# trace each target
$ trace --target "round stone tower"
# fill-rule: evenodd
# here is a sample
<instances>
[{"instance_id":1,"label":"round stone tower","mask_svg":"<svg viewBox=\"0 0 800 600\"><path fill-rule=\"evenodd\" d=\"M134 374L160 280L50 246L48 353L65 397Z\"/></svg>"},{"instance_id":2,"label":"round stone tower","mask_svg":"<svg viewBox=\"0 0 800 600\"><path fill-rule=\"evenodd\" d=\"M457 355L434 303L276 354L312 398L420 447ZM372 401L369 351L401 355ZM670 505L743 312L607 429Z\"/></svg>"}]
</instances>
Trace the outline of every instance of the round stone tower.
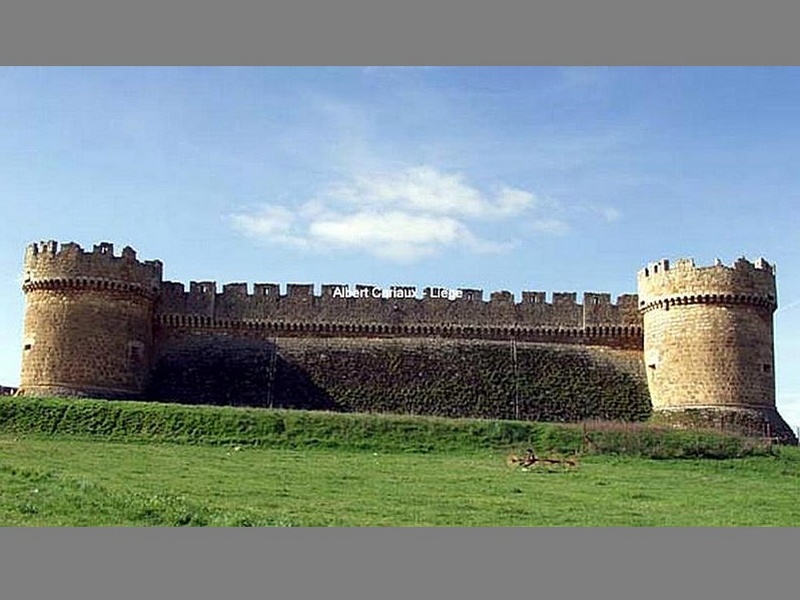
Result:
<instances>
[{"instance_id":1,"label":"round stone tower","mask_svg":"<svg viewBox=\"0 0 800 600\"><path fill-rule=\"evenodd\" d=\"M120 257L114 257L112 243L96 244L92 252L86 252L76 243L63 244L60 249L54 240L29 245L26 250L24 264L25 311L22 367L19 394L35 396L85 396L103 398L135 398L141 396L147 384L152 359L154 302L159 291L162 277L161 261L138 262L133 248L125 247Z\"/></svg>"},{"instance_id":2,"label":"round stone tower","mask_svg":"<svg viewBox=\"0 0 800 600\"><path fill-rule=\"evenodd\" d=\"M639 308L643 316L645 367L654 413L665 420L680 424L702 425L759 434L765 433L789 443L798 443L794 433L777 412L775 398L773 314L777 306L777 299L774 267L761 258L754 264L741 257L731 268L719 263L709 267L696 267L692 259L680 259L673 266L666 260L650 264L638 273Z\"/></svg>"}]
</instances>

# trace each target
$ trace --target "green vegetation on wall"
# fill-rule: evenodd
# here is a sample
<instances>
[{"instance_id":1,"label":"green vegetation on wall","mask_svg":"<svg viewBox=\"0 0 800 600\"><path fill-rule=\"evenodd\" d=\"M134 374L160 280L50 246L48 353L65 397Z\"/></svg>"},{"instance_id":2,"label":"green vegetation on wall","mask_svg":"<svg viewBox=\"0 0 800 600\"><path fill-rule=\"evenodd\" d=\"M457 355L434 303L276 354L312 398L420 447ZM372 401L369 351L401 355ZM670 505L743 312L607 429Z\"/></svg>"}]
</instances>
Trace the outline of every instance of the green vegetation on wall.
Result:
<instances>
[{"instance_id":1,"label":"green vegetation on wall","mask_svg":"<svg viewBox=\"0 0 800 600\"><path fill-rule=\"evenodd\" d=\"M283 339L268 341L233 339L220 336L177 338L156 367L154 384L148 397L191 404L241 405L355 412L374 412L429 415L456 418L516 419L561 422L574 422L587 419L645 421L652 411L638 353L542 344L520 344L514 349L510 342L476 342L433 340L395 340Z\"/></svg>"},{"instance_id":2,"label":"green vegetation on wall","mask_svg":"<svg viewBox=\"0 0 800 600\"><path fill-rule=\"evenodd\" d=\"M510 345L454 344L425 347L382 346L366 348L360 351L334 349L323 352L306 352L302 358L303 368L317 385L327 391L340 405L357 412L382 412L432 415L455 418L520 419L557 422L573 422L591 418L612 420L641 421L650 415L649 396L644 382L609 362L598 361L586 350L552 348L545 346L521 346L516 348L516 366Z\"/></svg>"}]
</instances>

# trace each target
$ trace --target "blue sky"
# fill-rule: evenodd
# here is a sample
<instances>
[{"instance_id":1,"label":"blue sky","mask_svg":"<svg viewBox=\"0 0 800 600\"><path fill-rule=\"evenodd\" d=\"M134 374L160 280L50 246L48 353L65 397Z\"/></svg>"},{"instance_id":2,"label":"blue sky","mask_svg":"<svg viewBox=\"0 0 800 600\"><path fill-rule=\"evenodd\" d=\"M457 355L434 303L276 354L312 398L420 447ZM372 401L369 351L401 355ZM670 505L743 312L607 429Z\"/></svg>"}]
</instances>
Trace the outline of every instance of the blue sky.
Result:
<instances>
[{"instance_id":1,"label":"blue sky","mask_svg":"<svg viewBox=\"0 0 800 600\"><path fill-rule=\"evenodd\" d=\"M141 258L164 260L166 279L292 283L360 283L483 288L486 293L507 288L519 297L521 290L634 293L636 272L648 261L691 256L700 264L763 256L777 265L780 310L775 314L778 408L792 426L800 426L800 375L793 360L800 354L800 260L797 240L800 139L800 70L793 68L469 68L319 68L0 68L0 205L4 235L0 236L0 384L18 384L23 304L19 277L25 244L42 239L77 242L86 247L102 240L135 247Z\"/></svg>"}]
</instances>

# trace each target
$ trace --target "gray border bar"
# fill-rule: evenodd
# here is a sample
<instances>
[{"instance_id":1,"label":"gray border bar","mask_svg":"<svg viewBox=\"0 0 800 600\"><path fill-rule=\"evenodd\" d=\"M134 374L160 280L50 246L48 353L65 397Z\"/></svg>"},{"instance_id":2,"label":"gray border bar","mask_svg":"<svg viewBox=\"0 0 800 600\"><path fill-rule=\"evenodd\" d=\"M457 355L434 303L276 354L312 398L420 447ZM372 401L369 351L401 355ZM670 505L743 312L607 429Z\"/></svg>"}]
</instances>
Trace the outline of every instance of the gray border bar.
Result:
<instances>
[{"instance_id":1,"label":"gray border bar","mask_svg":"<svg viewBox=\"0 0 800 600\"><path fill-rule=\"evenodd\" d=\"M29 0L4 8L0 28L0 60L5 64L180 64L184 65L253 64L436 64L459 65L500 64L516 65L571 64L599 65L612 64L797 64L796 24L800 15L800 5L770 1L735 5L718 1L700 0L686 5L667 2L647 3L632 0L562 1L556 3L496 1L477 5L438 0L377 3L360 0L297 1L281 3L143 1L110 4L100 0Z\"/></svg>"},{"instance_id":2,"label":"gray border bar","mask_svg":"<svg viewBox=\"0 0 800 600\"><path fill-rule=\"evenodd\" d=\"M58 598L106 599L149 598L299 598L401 599L418 598L599 598L636 599L790 597L797 585L793 580L799 534L796 529L336 529L212 530L112 529L7 529L0 532L0 580L4 597L15 600Z\"/></svg>"},{"instance_id":3,"label":"gray border bar","mask_svg":"<svg viewBox=\"0 0 800 600\"><path fill-rule=\"evenodd\" d=\"M669 529L624 530L596 529L257 530L7 529L0 531L0 595L15 600L58 598L281 598L580 598L742 598L792 594L798 534L796 529L677 530ZM0 60L5 64L510 64L797 64L795 25L800 15L799 5L760 2L744 6L702 1L677 9L674 3L608 2L508 3L490 2L480 6L438 2L388 3L295 1L280 7L226 2L212 6L171 1L124 3L31 0L3 10L0 25Z\"/></svg>"}]
</instances>

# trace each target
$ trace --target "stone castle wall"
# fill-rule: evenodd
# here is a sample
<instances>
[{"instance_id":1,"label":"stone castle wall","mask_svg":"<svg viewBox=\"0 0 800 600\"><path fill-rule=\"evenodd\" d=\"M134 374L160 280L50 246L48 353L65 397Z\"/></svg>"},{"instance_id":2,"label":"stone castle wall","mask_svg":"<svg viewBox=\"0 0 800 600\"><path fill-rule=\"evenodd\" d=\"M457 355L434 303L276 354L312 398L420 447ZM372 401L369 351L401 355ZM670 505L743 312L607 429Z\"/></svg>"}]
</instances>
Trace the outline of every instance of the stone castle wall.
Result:
<instances>
[{"instance_id":1,"label":"stone castle wall","mask_svg":"<svg viewBox=\"0 0 800 600\"><path fill-rule=\"evenodd\" d=\"M91 252L85 252L76 244L64 244L60 249L54 241L28 246L25 256L23 289L26 295L22 368L20 389L27 394L52 395L74 395L131 398L144 394L149 378L152 359L154 306L160 283L162 268L160 261L137 262L133 249L125 248L120 257L114 256L112 244L100 244Z\"/></svg>"},{"instance_id":2,"label":"stone castle wall","mask_svg":"<svg viewBox=\"0 0 800 600\"><path fill-rule=\"evenodd\" d=\"M488 301L484 300L482 290L462 289L462 298L452 299L434 297L436 292L427 287L420 297L373 297L373 286L356 286L356 290L367 290L363 297L348 298L334 294L345 285L323 285L321 295L314 295L312 285L289 284L284 295L277 284L255 284L251 294L244 283L226 284L218 294L216 282L191 282L188 292L182 283L163 282L156 308L158 322L171 327L195 327L231 330L252 327L264 328L283 335L301 334L306 335L438 335L491 339L515 336L544 341L545 337L574 338L581 343L593 342L641 349L641 320L635 295L622 295L612 304L610 294L585 293L583 304L577 303L577 293L555 293L549 303L544 292L523 292L521 302L516 302L513 294L506 291L492 293Z\"/></svg>"},{"instance_id":3,"label":"stone castle wall","mask_svg":"<svg viewBox=\"0 0 800 600\"><path fill-rule=\"evenodd\" d=\"M239 404L351 411L376 411L469 417L568 420L596 417L633 420L646 418L650 411L641 358L642 338L641 320L635 295L622 295L613 304L609 293L585 293L581 305L575 293L554 293L549 303L545 292L523 292L519 303L509 291L493 292L486 301L482 290L462 289L452 301L442 290L396 286L385 291L364 284L352 287L348 298L343 284L324 284L316 295L311 284L288 284L284 294L277 283L256 283L250 292L246 283L227 283L220 291L214 281L190 282L188 291L181 283L163 281L156 307L155 363L149 396L184 402Z\"/></svg>"},{"instance_id":4,"label":"stone castle wall","mask_svg":"<svg viewBox=\"0 0 800 600\"><path fill-rule=\"evenodd\" d=\"M21 386L28 394L51 395L78 395L100 397L138 397L145 392L150 370L148 351L152 346L152 302L139 296L130 296L122 292L111 290L88 290L84 288L35 288L28 291L26 304Z\"/></svg>"},{"instance_id":5,"label":"stone castle wall","mask_svg":"<svg viewBox=\"0 0 800 600\"><path fill-rule=\"evenodd\" d=\"M651 414L640 352L566 344L518 343L508 339L500 341L429 337L354 337L274 336L264 330L255 329L233 332L217 330L199 331L186 328L157 328L157 359L149 396L185 403L205 403L365 412L412 413L438 416L571 421L589 418L642 420Z\"/></svg>"},{"instance_id":6,"label":"stone castle wall","mask_svg":"<svg viewBox=\"0 0 800 600\"><path fill-rule=\"evenodd\" d=\"M308 284L289 284L283 294L278 284L227 283L220 292L213 281L182 283L163 281L161 261L139 261L129 246L115 257L112 244L97 244L90 253L73 243L42 242L26 248L24 286L26 305L21 394L127 397L186 402L420 413L448 416L566 420L589 418L643 419L652 410L734 408L754 410L772 423L783 423L775 408L772 314L776 306L774 268L763 260L698 268L689 260L653 262L638 274L639 295L621 295L613 303L608 293L585 293L580 304L575 293L523 292L518 302L509 291L492 292L486 301L482 290L462 289L449 300L443 290L396 286L385 292L369 286L322 285L319 295Z\"/></svg>"},{"instance_id":7,"label":"stone castle wall","mask_svg":"<svg viewBox=\"0 0 800 600\"><path fill-rule=\"evenodd\" d=\"M775 392L772 314L777 306L774 270L767 262L759 261L755 265L743 259L729 267L720 264L697 269L692 261L682 260L671 266L667 260L649 265L638 274L638 281L645 328L644 354L653 405L656 410L683 407L730 406L775 406Z\"/></svg>"}]
</instances>

